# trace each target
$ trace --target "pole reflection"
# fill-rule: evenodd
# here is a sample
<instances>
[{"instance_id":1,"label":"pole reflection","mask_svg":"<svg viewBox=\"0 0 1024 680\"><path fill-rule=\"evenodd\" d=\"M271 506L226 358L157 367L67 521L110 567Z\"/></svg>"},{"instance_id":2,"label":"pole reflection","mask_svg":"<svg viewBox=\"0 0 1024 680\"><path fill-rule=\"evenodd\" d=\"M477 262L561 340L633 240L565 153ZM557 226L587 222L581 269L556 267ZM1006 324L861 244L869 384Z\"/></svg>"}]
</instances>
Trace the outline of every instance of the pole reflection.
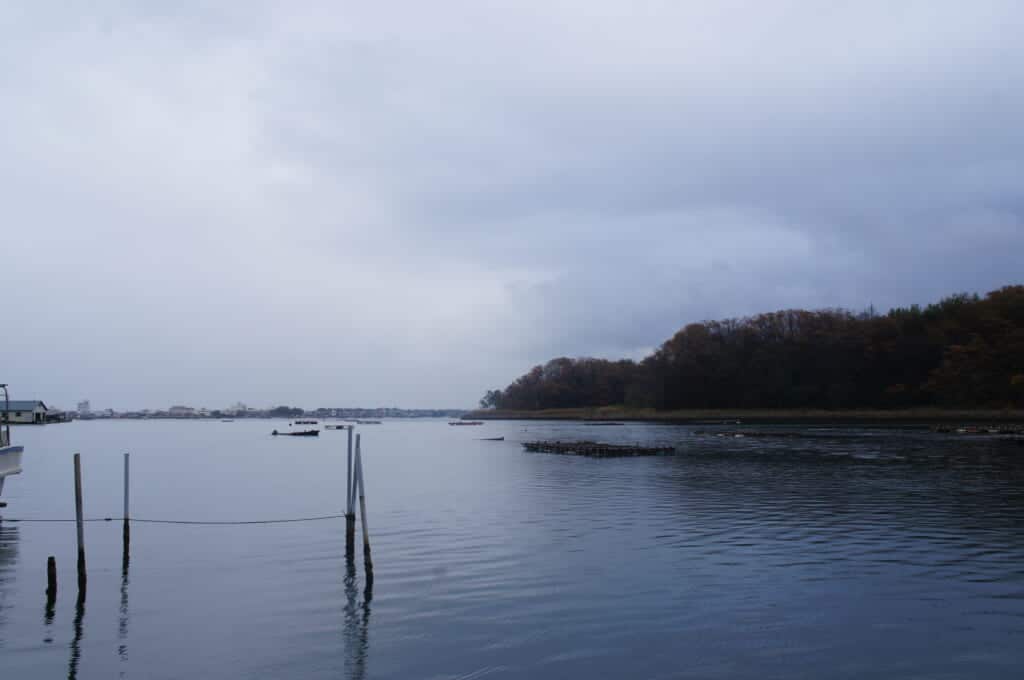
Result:
<instances>
[{"instance_id":1,"label":"pole reflection","mask_svg":"<svg viewBox=\"0 0 1024 680\"><path fill-rule=\"evenodd\" d=\"M373 593L372 579L366 582L362 600L360 604L354 560L347 559L344 586L346 601L343 633L345 644L345 677L351 680L365 680L368 655L368 630Z\"/></svg>"},{"instance_id":2,"label":"pole reflection","mask_svg":"<svg viewBox=\"0 0 1024 680\"><path fill-rule=\"evenodd\" d=\"M17 559L19 534L17 527L4 524L0 518L0 595L7 592L13 577L13 568ZM3 630L7 621L7 616L3 604L4 598L0 597L0 644L4 641Z\"/></svg>"},{"instance_id":3,"label":"pole reflection","mask_svg":"<svg viewBox=\"0 0 1024 680\"><path fill-rule=\"evenodd\" d=\"M129 616L128 595L128 586L130 582L129 575L129 565L130 559L126 548L123 555L122 568L122 576L120 590L119 623L118 628L118 655L122 665L127 664L127 645ZM123 678L126 670L122 668L121 675Z\"/></svg>"},{"instance_id":4,"label":"pole reflection","mask_svg":"<svg viewBox=\"0 0 1024 680\"><path fill-rule=\"evenodd\" d=\"M78 668L81 655L81 642L83 635L83 624L85 612L86 591L83 586L79 591L76 602L75 615L73 623L73 637L70 646L70 654L68 670L68 676L69 680L75 680L77 677Z\"/></svg>"}]
</instances>

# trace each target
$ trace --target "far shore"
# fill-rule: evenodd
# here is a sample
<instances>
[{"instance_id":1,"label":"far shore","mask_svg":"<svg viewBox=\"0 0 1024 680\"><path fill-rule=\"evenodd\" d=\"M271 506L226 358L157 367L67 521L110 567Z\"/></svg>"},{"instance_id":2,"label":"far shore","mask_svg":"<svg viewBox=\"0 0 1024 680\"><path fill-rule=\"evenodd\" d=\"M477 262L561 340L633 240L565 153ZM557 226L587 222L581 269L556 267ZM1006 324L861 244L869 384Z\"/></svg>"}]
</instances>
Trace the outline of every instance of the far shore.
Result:
<instances>
[{"instance_id":1,"label":"far shore","mask_svg":"<svg viewBox=\"0 0 1024 680\"><path fill-rule=\"evenodd\" d=\"M724 409L664 411L611 406L610 407L553 409L531 411L513 410L478 410L466 414L463 418L477 420L553 420L650 422L671 423L708 423L739 420L750 423L848 423L865 424L996 423L1024 423L1024 409L951 409L923 408L880 410L770 409Z\"/></svg>"}]
</instances>

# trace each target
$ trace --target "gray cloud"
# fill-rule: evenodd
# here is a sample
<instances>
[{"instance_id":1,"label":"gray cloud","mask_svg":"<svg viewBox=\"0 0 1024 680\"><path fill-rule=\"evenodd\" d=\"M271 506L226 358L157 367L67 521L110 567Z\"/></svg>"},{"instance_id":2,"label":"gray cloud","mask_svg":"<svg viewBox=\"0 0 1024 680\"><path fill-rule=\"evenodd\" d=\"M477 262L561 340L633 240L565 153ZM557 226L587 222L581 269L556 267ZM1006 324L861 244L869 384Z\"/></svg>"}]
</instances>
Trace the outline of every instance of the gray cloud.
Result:
<instances>
[{"instance_id":1,"label":"gray cloud","mask_svg":"<svg viewBox=\"0 0 1024 680\"><path fill-rule=\"evenodd\" d=\"M6 357L2 373L22 394L68 404L83 396L110 406L223 405L240 398L254 403L463 405L553 355L639 356L687 322L794 306L886 307L1019 282L1024 239L1024 134L1024 50L1018 41L1024 13L1014 2L862 2L840 7L800 1L604 3L590 0L536 3L246 3L215 11L201 5L94 3L85 11L44 3L0 9L3 229Z\"/></svg>"}]
</instances>

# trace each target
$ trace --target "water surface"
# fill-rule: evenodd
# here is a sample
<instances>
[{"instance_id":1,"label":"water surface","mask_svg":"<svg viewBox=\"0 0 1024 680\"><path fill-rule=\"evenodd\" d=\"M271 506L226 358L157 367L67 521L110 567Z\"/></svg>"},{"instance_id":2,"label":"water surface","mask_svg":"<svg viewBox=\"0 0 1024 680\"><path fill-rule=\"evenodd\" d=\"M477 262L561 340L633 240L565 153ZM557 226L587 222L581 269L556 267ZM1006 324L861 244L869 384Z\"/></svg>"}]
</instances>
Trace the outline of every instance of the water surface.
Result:
<instances>
[{"instance_id":1,"label":"water surface","mask_svg":"<svg viewBox=\"0 0 1024 680\"><path fill-rule=\"evenodd\" d=\"M122 569L120 521L86 525L89 584L84 604L77 601L73 523L0 523L0 677L157 678L774 678L1017 678L1024 672L1024 448L993 438L970 440L918 430L815 428L797 440L698 436L692 427L641 424L596 428L570 423L492 422L480 427L448 427L444 421L406 421L361 427L376 579L368 591L361 562L345 564L343 520L248 526L133 525L130 567ZM243 520L316 516L344 511L344 432L323 431L318 439L271 438L287 422L93 421L14 430L15 439L26 446L24 474L8 479L6 518L73 518L72 453L82 452L87 517L121 516L122 451L132 452L132 512L140 519ZM581 438L678 445L677 456L599 460L522 452L519 441L530 438ZM45 609L46 556L57 557L61 589L52 612Z\"/></svg>"}]
</instances>

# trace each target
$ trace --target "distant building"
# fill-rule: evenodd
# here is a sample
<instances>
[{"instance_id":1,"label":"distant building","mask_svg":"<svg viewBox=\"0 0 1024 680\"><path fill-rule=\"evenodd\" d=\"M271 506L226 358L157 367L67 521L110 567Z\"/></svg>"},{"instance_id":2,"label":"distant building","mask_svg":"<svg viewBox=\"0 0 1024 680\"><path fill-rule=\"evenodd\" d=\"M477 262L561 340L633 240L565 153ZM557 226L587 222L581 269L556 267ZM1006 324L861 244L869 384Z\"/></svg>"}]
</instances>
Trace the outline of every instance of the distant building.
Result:
<instances>
[{"instance_id":1,"label":"distant building","mask_svg":"<svg viewBox=\"0 0 1024 680\"><path fill-rule=\"evenodd\" d=\"M223 413L229 415L244 415L247 411L247 406L241 402L237 402L237 403L222 410Z\"/></svg>"},{"instance_id":2,"label":"distant building","mask_svg":"<svg viewBox=\"0 0 1024 680\"><path fill-rule=\"evenodd\" d=\"M168 411L168 415L172 417L188 417L194 415L195 411L193 408L185 406L172 406Z\"/></svg>"},{"instance_id":3,"label":"distant building","mask_svg":"<svg viewBox=\"0 0 1024 680\"><path fill-rule=\"evenodd\" d=\"M3 422L14 423L45 423L47 419L47 406L41 401L10 401L8 406L0 401L0 412Z\"/></svg>"},{"instance_id":4,"label":"distant building","mask_svg":"<svg viewBox=\"0 0 1024 680\"><path fill-rule=\"evenodd\" d=\"M91 408L89 400L84 400L77 403L77 411L80 416L84 416L88 417L91 413Z\"/></svg>"}]
</instances>

